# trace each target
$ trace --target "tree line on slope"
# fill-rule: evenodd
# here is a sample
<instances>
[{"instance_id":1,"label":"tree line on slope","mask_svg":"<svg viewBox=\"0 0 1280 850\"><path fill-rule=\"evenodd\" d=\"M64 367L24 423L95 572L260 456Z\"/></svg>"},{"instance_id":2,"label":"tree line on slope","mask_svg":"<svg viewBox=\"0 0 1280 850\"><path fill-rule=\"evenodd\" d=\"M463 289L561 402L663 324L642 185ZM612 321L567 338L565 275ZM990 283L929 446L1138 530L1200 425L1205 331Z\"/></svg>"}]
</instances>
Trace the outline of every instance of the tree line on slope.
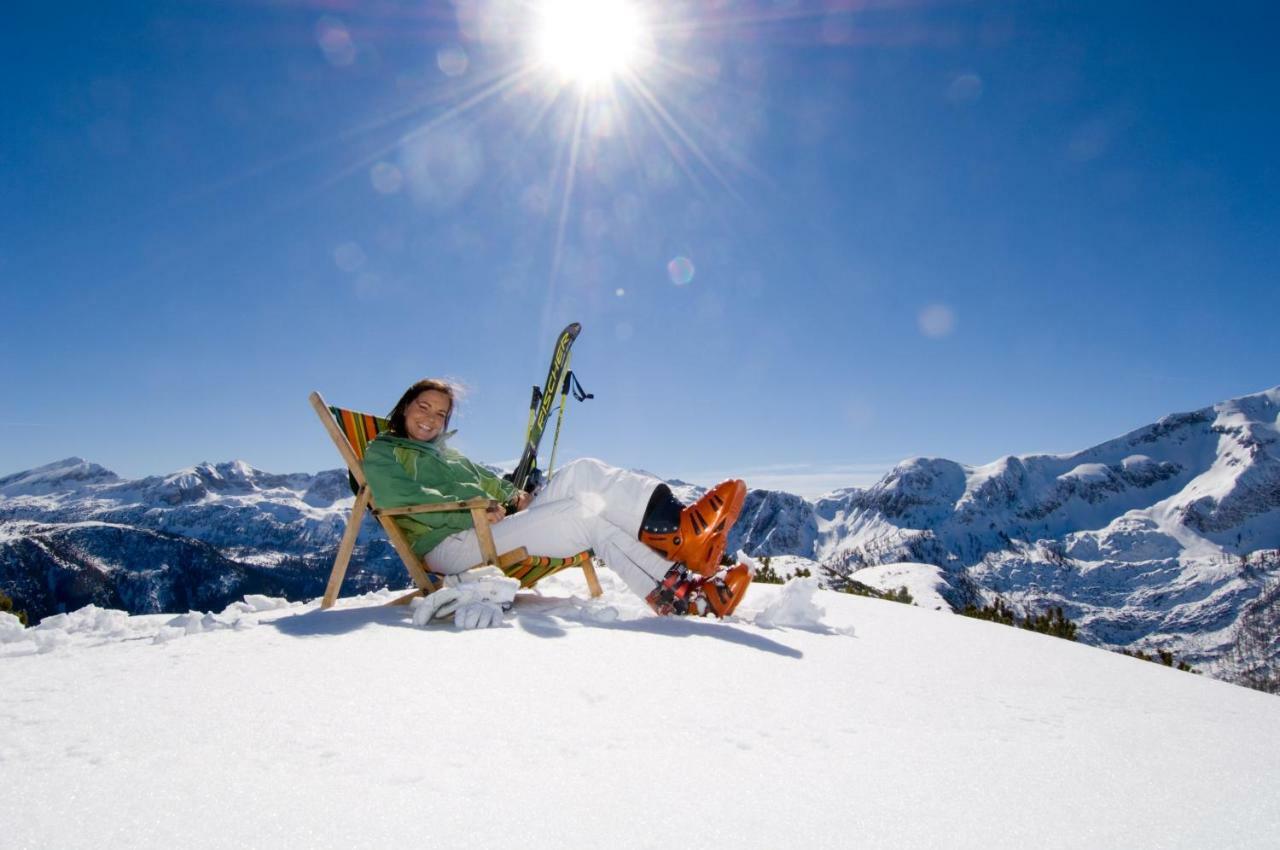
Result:
<instances>
[{"instance_id":1,"label":"tree line on slope","mask_svg":"<svg viewBox=\"0 0 1280 850\"><path fill-rule=\"evenodd\" d=\"M882 599L907 604L914 604L914 599L906 587L902 586L895 590L881 590L852 579L846 574L842 575L826 570L829 589L844 593ZM769 584L783 584L792 578L811 577L812 573L808 568L799 568L793 573L788 573L784 576L779 574L772 566L770 556L765 556L760 559L759 568L753 578L754 582Z\"/></svg>"},{"instance_id":2,"label":"tree line on slope","mask_svg":"<svg viewBox=\"0 0 1280 850\"><path fill-rule=\"evenodd\" d=\"M1231 680L1246 687L1272 694L1280 694L1280 666L1273 660L1280 652L1280 579L1272 579L1263 588L1257 597L1245 607L1238 623L1234 641L1225 658L1224 666Z\"/></svg>"}]
</instances>

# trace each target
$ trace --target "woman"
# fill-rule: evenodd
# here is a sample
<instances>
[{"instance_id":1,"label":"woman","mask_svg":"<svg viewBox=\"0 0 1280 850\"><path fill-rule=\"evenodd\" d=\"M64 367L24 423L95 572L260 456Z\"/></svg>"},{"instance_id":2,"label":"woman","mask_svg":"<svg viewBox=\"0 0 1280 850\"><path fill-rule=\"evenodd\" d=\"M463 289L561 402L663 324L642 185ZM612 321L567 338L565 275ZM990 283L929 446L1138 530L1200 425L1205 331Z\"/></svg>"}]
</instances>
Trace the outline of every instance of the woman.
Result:
<instances>
[{"instance_id":1,"label":"woman","mask_svg":"<svg viewBox=\"0 0 1280 850\"><path fill-rule=\"evenodd\" d=\"M507 507L488 512L498 552L525 546L530 554L565 558L590 548L658 613L728 616L741 600L752 577L746 564L720 571L727 534L741 510L747 489L741 480L723 481L690 507L682 506L664 482L586 458L562 467L536 496L525 493L444 445L457 394L448 382L427 378L408 388L389 416L390 428L367 445L363 468L378 507L386 508L478 498L495 499ZM444 574L459 574L483 560L469 511L451 511L394 517L429 570Z\"/></svg>"}]
</instances>

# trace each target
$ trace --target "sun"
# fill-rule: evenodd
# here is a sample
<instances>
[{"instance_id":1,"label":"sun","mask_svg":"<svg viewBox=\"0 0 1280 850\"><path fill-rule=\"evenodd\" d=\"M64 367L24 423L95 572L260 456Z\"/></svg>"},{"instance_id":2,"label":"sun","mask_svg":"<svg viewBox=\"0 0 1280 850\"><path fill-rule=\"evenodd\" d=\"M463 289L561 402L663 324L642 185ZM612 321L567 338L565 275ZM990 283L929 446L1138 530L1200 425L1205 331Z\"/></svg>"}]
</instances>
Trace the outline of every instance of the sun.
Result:
<instances>
[{"instance_id":1,"label":"sun","mask_svg":"<svg viewBox=\"0 0 1280 850\"><path fill-rule=\"evenodd\" d=\"M538 9L536 47L539 61L559 74L564 81L588 89L601 86L614 78L635 71L642 58L642 47L647 35L646 25L637 8L626 0L543 0Z\"/></svg>"}]
</instances>

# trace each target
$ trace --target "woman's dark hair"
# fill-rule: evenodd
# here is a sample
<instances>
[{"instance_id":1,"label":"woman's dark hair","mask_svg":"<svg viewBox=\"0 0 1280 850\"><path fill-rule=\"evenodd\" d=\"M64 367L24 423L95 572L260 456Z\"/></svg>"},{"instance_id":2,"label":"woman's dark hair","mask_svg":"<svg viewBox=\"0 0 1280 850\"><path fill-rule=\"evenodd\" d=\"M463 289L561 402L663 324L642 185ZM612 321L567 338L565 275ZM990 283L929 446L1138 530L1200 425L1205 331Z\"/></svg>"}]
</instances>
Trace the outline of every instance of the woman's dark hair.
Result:
<instances>
[{"instance_id":1,"label":"woman's dark hair","mask_svg":"<svg viewBox=\"0 0 1280 850\"><path fill-rule=\"evenodd\" d=\"M457 394L454 386L445 380L437 379L424 379L418 381L406 390L389 415L389 430L393 435L401 437L408 437L405 422L405 409L424 391L433 390L445 394L449 399L449 409L442 433L448 430L449 421L456 406Z\"/></svg>"}]
</instances>

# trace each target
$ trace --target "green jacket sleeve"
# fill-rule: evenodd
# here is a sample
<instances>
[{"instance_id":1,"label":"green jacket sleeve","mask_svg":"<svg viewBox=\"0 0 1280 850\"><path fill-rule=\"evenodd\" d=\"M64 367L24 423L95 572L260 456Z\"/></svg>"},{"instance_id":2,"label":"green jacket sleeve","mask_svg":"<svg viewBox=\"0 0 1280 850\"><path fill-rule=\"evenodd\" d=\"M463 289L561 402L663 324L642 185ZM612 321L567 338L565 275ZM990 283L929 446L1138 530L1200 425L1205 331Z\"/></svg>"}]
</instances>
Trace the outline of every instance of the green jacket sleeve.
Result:
<instances>
[{"instance_id":1,"label":"green jacket sleeve","mask_svg":"<svg viewBox=\"0 0 1280 850\"><path fill-rule=\"evenodd\" d=\"M505 503L513 499L516 494L516 489L513 483L507 481L497 476L480 466L473 465L476 472L480 479L481 486L490 497Z\"/></svg>"}]
</instances>

